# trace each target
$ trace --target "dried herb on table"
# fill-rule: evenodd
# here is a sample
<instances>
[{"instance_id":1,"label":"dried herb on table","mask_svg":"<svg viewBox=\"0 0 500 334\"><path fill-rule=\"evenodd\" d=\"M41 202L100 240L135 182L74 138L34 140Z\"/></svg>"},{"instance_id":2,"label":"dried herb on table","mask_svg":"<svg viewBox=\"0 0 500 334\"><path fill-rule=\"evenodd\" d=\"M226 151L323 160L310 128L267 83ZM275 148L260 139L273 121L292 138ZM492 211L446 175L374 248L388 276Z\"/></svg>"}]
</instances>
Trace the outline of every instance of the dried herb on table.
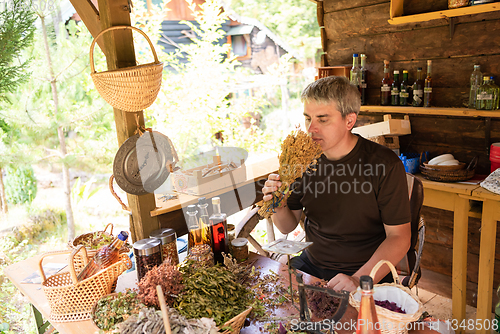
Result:
<instances>
[{"instance_id":1,"label":"dried herb on table","mask_svg":"<svg viewBox=\"0 0 500 334\"><path fill-rule=\"evenodd\" d=\"M334 315L338 308L340 304L340 300L323 292L311 290L307 290L307 300L308 308L312 311L313 315L320 319L329 319ZM321 282L316 282L311 285L326 287L326 284L322 284Z\"/></svg>"},{"instance_id":2,"label":"dried herb on table","mask_svg":"<svg viewBox=\"0 0 500 334\"><path fill-rule=\"evenodd\" d=\"M376 300L375 301L375 305L385 308L391 311L399 313L406 314L406 312L399 307L395 302L391 302L387 300L382 301Z\"/></svg>"},{"instance_id":3,"label":"dried herb on table","mask_svg":"<svg viewBox=\"0 0 500 334\"><path fill-rule=\"evenodd\" d=\"M129 290L125 293L118 293L117 295L105 296L97 302L95 314L93 315L94 321L98 328L106 331L114 328L119 323L124 321L133 314L139 313L140 308L144 307L137 298L137 294Z\"/></svg>"},{"instance_id":4,"label":"dried herb on table","mask_svg":"<svg viewBox=\"0 0 500 334\"><path fill-rule=\"evenodd\" d=\"M124 334L141 334L145 333L152 334L161 334L165 333L164 325L161 313L153 308L144 308L140 310L139 314L133 316L117 326L117 333ZM218 332L215 322L211 319L206 318L198 319L187 319L178 313L178 311L172 308L169 308L168 313L169 315L170 325L172 333L201 334L217 334Z\"/></svg>"},{"instance_id":5,"label":"dried herb on table","mask_svg":"<svg viewBox=\"0 0 500 334\"><path fill-rule=\"evenodd\" d=\"M184 271L183 279L184 277L185 290L178 296L176 307L182 315L188 318L199 318L203 317L212 318L220 326L246 309L250 303L248 291L244 286L238 283L235 275L220 265L206 268L204 267L193 268L188 266L180 268Z\"/></svg>"},{"instance_id":6,"label":"dried herb on table","mask_svg":"<svg viewBox=\"0 0 500 334\"><path fill-rule=\"evenodd\" d=\"M315 142L304 132L297 129L286 137L281 146L281 153L279 157L280 166L278 172L282 184L278 190L274 192L272 200L265 201L263 205L259 210L259 215L265 218L269 217L273 214L274 209L281 206L291 190L290 187L295 180L303 175L304 172L313 165L320 156L322 152L320 145Z\"/></svg>"},{"instance_id":7,"label":"dried herb on table","mask_svg":"<svg viewBox=\"0 0 500 334\"><path fill-rule=\"evenodd\" d=\"M161 286L165 296L165 300L168 305L172 306L177 295L183 290L184 286L182 283L182 274L175 265L172 265L170 259L166 259L160 266L157 266L148 271L138 284L138 297L145 305L150 306L160 307L157 295L156 288L157 284Z\"/></svg>"}]
</instances>

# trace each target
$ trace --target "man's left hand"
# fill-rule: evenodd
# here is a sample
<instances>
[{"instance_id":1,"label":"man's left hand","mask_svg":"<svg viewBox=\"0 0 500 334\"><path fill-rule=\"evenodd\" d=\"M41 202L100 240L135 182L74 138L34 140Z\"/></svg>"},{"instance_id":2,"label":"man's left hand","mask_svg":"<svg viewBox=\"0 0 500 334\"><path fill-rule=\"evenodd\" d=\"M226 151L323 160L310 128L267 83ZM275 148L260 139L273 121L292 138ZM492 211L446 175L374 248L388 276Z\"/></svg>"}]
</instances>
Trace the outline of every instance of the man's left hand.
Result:
<instances>
[{"instance_id":1,"label":"man's left hand","mask_svg":"<svg viewBox=\"0 0 500 334\"><path fill-rule=\"evenodd\" d=\"M359 278L352 276L350 276L340 273L335 276L328 282L327 287L337 291L345 290L350 292L356 290L359 285Z\"/></svg>"}]
</instances>

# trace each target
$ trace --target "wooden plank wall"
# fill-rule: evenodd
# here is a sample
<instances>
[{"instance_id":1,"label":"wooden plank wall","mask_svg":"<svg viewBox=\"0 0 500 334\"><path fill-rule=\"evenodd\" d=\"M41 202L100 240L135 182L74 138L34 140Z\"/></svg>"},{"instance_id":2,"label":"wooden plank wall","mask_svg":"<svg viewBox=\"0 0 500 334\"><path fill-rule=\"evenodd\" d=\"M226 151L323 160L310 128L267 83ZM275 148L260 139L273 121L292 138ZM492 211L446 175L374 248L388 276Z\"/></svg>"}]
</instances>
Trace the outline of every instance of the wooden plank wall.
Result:
<instances>
[{"instance_id":1,"label":"wooden plank wall","mask_svg":"<svg viewBox=\"0 0 500 334\"><path fill-rule=\"evenodd\" d=\"M325 0L318 8L318 20L324 22L323 43L326 54L324 66L351 65L353 53L365 53L367 57L368 81L368 104L377 106L380 102L380 85L383 75L383 59L391 60L391 69L408 70L411 83L415 80L417 67L422 67L426 72L426 60L433 60L433 79L434 107L465 107L468 101L470 76L474 64L480 64L482 72L497 77L496 81L500 84L500 30L500 12L486 13L455 18L455 32L451 39L449 21L442 19L419 23L399 25L391 25L387 22L389 18L390 0ZM477 155L480 159L476 173L489 174L488 146L493 142L500 142L500 120L480 118L410 115L412 134L400 137L401 151L418 152L429 151L431 157L445 153L452 153L461 161L467 162ZM451 276L452 223L453 217L451 212L424 207L423 213L429 225L422 266ZM471 218L469 222L469 264L468 279L472 282L477 282L477 271L479 236L479 219ZM416 0L405 0L404 13L408 15L447 9L447 0L428 1ZM382 121L382 114L363 114L359 116L358 125ZM495 287L500 283L500 270L495 270ZM500 257L500 250L497 246L497 262ZM397 118L403 115L392 115Z\"/></svg>"}]
</instances>

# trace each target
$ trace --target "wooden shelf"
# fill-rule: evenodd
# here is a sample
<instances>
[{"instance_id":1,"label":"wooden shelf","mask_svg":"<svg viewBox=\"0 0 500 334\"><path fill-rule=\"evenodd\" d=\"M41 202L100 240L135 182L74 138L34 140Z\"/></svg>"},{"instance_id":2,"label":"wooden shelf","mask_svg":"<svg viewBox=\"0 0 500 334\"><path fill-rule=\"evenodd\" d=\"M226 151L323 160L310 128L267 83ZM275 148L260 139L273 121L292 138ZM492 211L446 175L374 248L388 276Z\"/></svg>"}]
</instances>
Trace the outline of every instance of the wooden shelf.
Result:
<instances>
[{"instance_id":1,"label":"wooden shelf","mask_svg":"<svg viewBox=\"0 0 500 334\"><path fill-rule=\"evenodd\" d=\"M403 16L403 0L391 0L390 18L388 22L393 25L422 22L431 20L448 18L467 15L485 13L487 12L500 11L500 3L491 3L479 5L458 8L420 14Z\"/></svg>"},{"instance_id":2,"label":"wooden shelf","mask_svg":"<svg viewBox=\"0 0 500 334\"><path fill-rule=\"evenodd\" d=\"M485 117L500 118L500 110L479 110L464 108L425 108L421 107L377 106L361 106L361 112L376 113L390 113L413 114L424 115L447 116L475 117Z\"/></svg>"}]
</instances>

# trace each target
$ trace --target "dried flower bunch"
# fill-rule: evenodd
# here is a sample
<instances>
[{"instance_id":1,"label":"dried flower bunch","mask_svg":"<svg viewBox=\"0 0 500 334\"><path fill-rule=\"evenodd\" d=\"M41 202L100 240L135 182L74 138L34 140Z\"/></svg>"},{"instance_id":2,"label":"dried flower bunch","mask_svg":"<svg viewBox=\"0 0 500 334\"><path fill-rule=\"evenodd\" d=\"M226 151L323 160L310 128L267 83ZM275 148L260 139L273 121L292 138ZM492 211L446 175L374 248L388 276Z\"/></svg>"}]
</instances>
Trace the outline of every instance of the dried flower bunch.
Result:
<instances>
[{"instance_id":1,"label":"dried flower bunch","mask_svg":"<svg viewBox=\"0 0 500 334\"><path fill-rule=\"evenodd\" d=\"M287 136L281 146L281 153L279 157L280 166L278 172L282 184L278 190L274 192L272 200L265 201L263 205L258 212L261 217L268 218L274 213L274 209L281 206L291 190L290 186L296 179L302 176L305 171L313 165L320 156L322 152L320 145L313 141L311 137L299 129L297 129Z\"/></svg>"},{"instance_id":2,"label":"dried flower bunch","mask_svg":"<svg viewBox=\"0 0 500 334\"><path fill-rule=\"evenodd\" d=\"M156 289L157 284L161 286L165 296L165 300L168 305L172 306L178 294L184 289L184 285L182 283L182 275L176 266L171 264L169 257L159 266L157 266L147 272L143 278L138 283L138 297L145 305L160 307Z\"/></svg>"},{"instance_id":3,"label":"dried flower bunch","mask_svg":"<svg viewBox=\"0 0 500 334\"><path fill-rule=\"evenodd\" d=\"M115 238L111 235L106 234L101 231L99 231L88 235L83 238L80 239L75 246L75 247L81 244L82 245L88 249L98 249L102 246L110 244L113 240Z\"/></svg>"}]
</instances>

